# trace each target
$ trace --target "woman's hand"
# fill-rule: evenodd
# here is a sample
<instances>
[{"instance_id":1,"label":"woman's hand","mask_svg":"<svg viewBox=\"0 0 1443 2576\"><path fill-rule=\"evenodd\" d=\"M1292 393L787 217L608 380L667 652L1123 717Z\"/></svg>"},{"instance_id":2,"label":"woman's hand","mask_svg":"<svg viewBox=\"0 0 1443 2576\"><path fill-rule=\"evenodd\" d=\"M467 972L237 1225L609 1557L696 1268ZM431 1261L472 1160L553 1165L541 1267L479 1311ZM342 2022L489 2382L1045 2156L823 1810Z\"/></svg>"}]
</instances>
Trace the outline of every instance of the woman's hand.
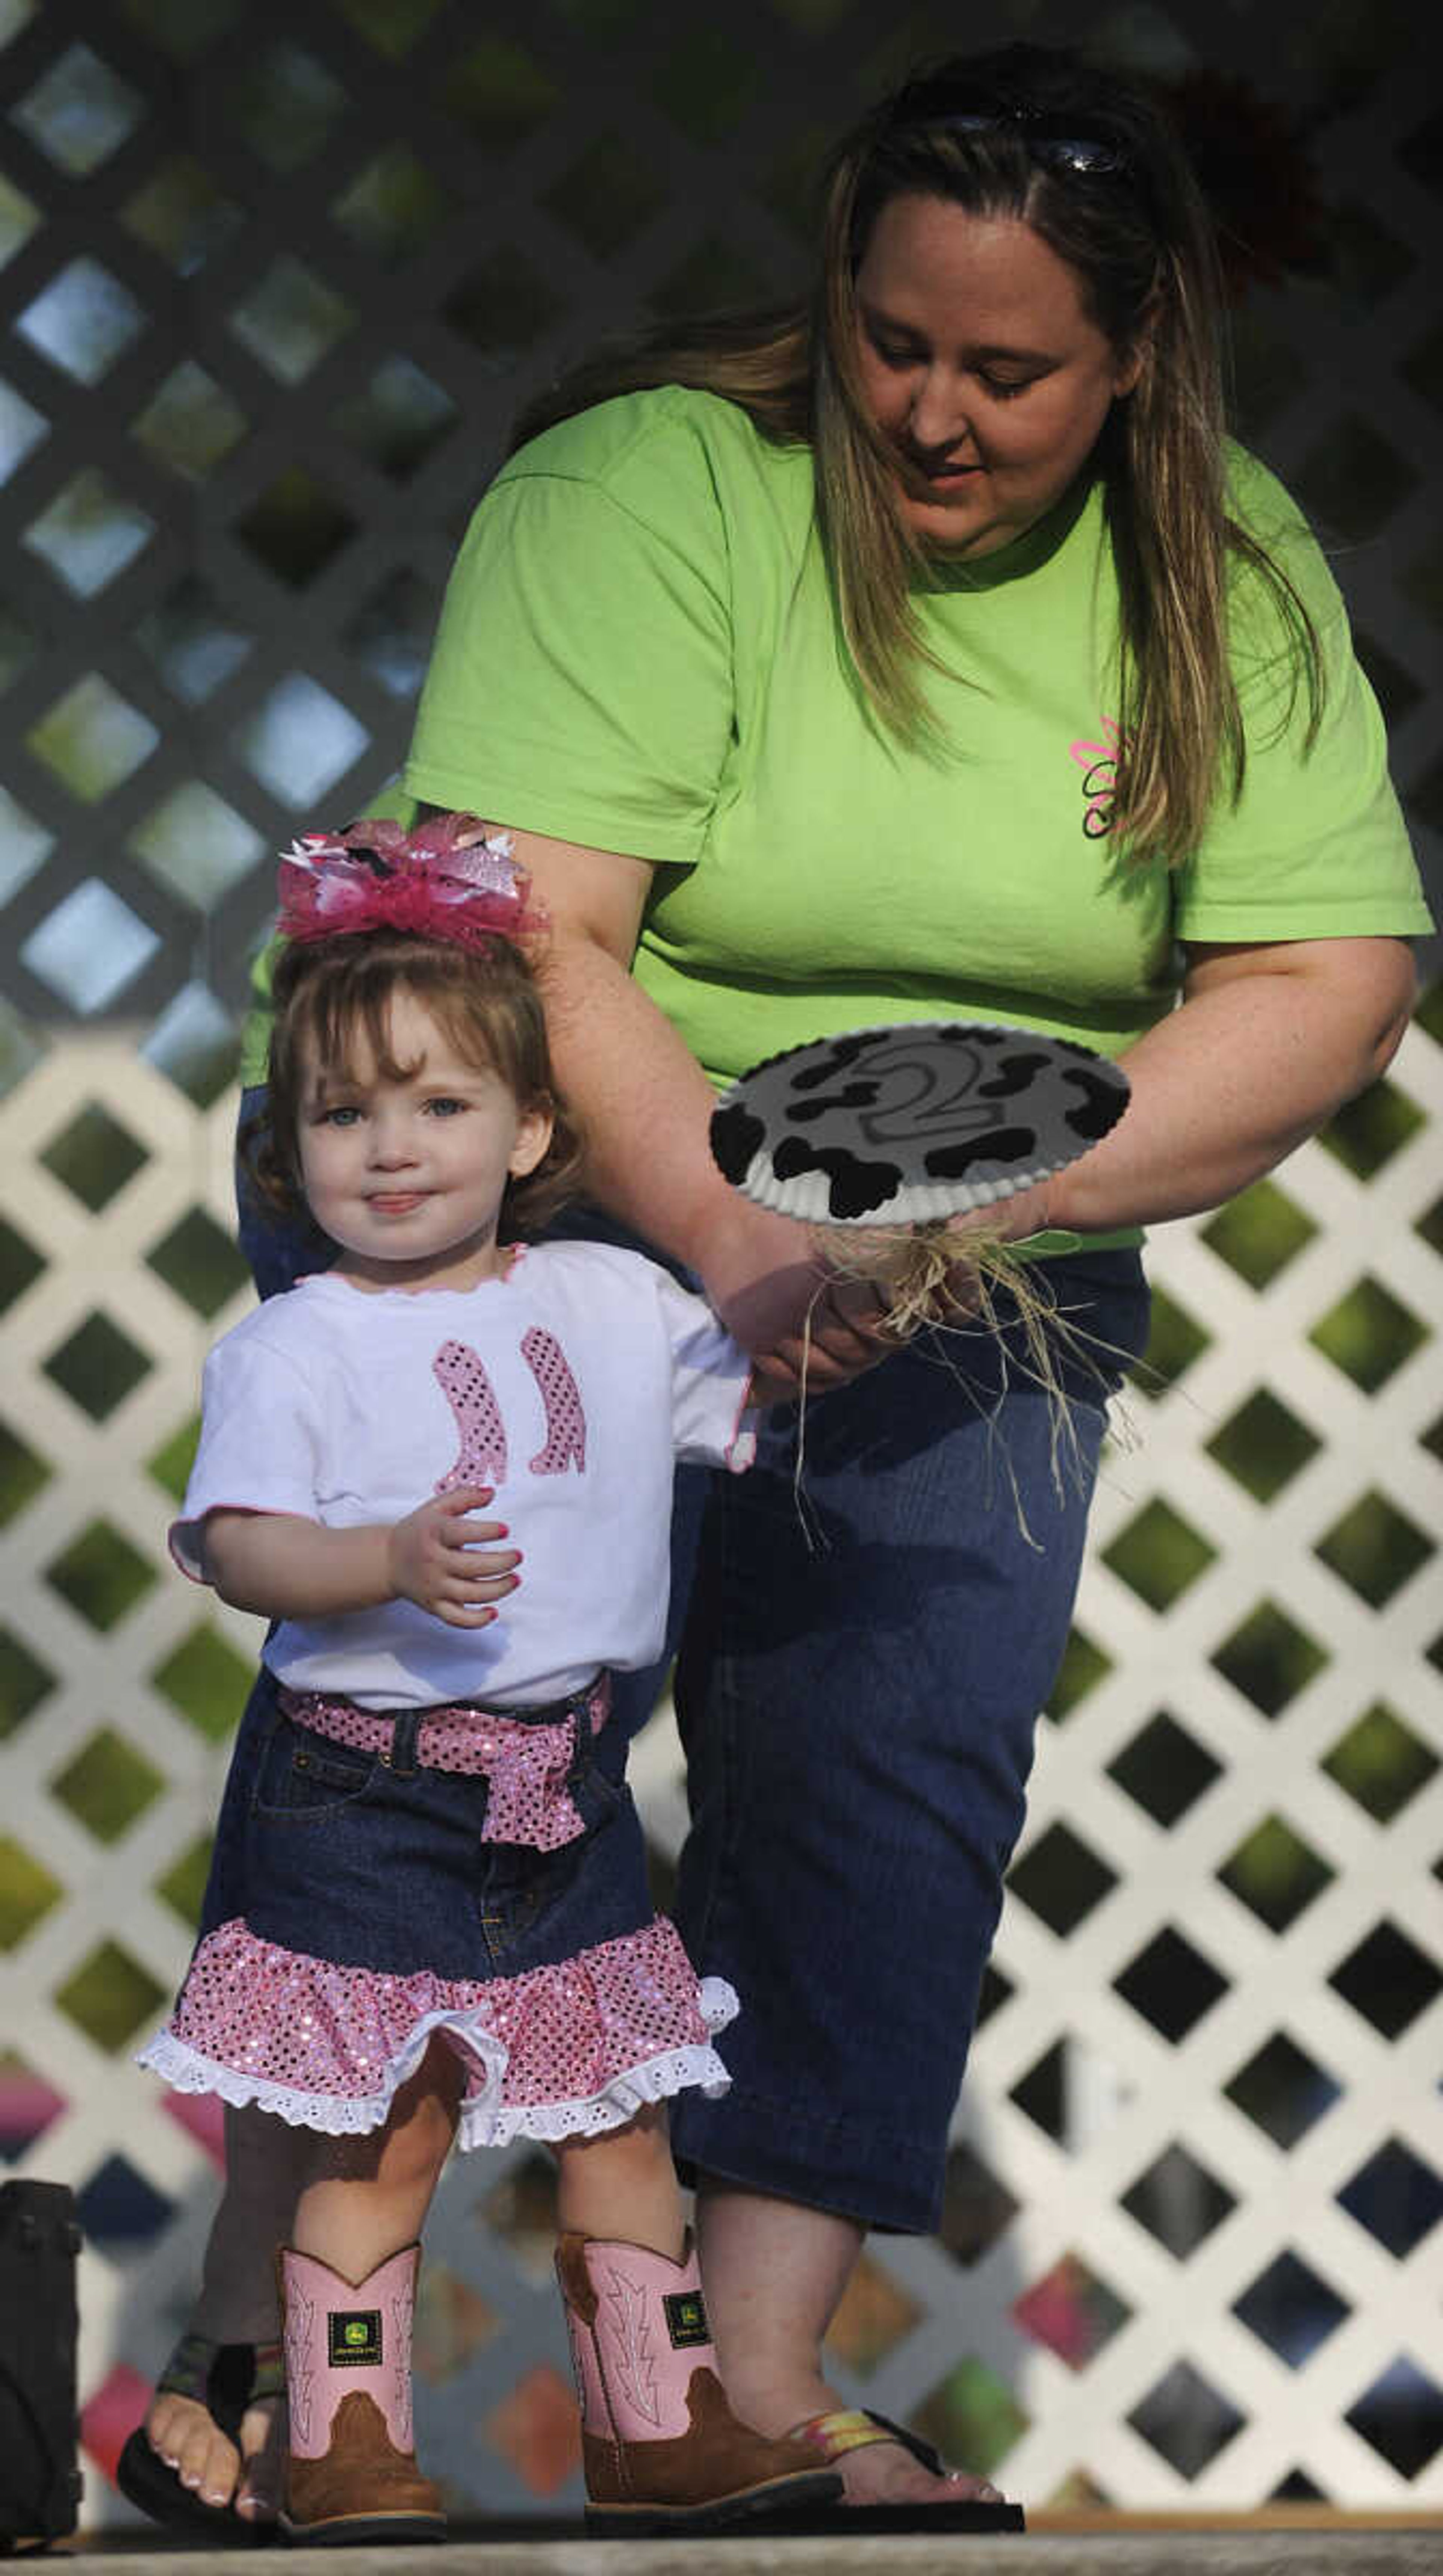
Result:
<instances>
[{"instance_id":1,"label":"woman's hand","mask_svg":"<svg viewBox=\"0 0 1443 2576\"><path fill-rule=\"evenodd\" d=\"M880 1363L894 1346L885 1333L886 1293L867 1279L852 1279L829 1269L813 1228L737 1198L729 1207L701 1264L704 1288L720 1319L757 1362L756 1389L759 1402L793 1401L804 1387L810 1395L828 1392Z\"/></svg>"},{"instance_id":2,"label":"woman's hand","mask_svg":"<svg viewBox=\"0 0 1443 2576\"><path fill-rule=\"evenodd\" d=\"M387 1566L393 1597L407 1599L448 1624L468 1629L482 1627L496 1619L495 1603L517 1588L520 1551L487 1546L508 1536L505 1523L470 1516L495 1496L491 1487L458 1486L431 1498L388 1530L386 1541Z\"/></svg>"},{"instance_id":3,"label":"woman's hand","mask_svg":"<svg viewBox=\"0 0 1443 2576\"><path fill-rule=\"evenodd\" d=\"M808 1393L824 1393L871 1369L898 1347L899 1336L891 1325L892 1299L885 1274L858 1277L828 1265L825 1231L741 1202L703 1271L707 1293L729 1330L757 1359L756 1397L763 1403L793 1400L805 1383ZM954 1326L967 1323L981 1303L977 1269L967 1252L968 1235L1016 1243L1048 1229L1046 1182L987 1208L950 1220L946 1232L957 1239L957 1257L944 1283L933 1294L934 1320ZM839 1258L846 1236L838 1229Z\"/></svg>"}]
</instances>

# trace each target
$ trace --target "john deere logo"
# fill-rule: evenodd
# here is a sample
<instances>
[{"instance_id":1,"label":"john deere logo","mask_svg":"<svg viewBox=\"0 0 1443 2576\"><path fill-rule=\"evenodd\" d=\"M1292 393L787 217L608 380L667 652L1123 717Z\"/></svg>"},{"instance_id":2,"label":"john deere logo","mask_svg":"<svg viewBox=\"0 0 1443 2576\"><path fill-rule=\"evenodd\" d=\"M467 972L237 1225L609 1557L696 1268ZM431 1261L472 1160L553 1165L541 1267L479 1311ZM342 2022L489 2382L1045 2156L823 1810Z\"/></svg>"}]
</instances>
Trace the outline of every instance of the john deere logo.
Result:
<instances>
[{"instance_id":1,"label":"john deere logo","mask_svg":"<svg viewBox=\"0 0 1443 2576\"><path fill-rule=\"evenodd\" d=\"M329 2312L329 2359L331 2367L376 2366L382 2361L380 2310Z\"/></svg>"},{"instance_id":2,"label":"john deere logo","mask_svg":"<svg viewBox=\"0 0 1443 2576\"><path fill-rule=\"evenodd\" d=\"M682 2348L708 2344L712 2341L701 2293L696 2291L666 2295L664 2305L671 2343L674 2347Z\"/></svg>"}]
</instances>

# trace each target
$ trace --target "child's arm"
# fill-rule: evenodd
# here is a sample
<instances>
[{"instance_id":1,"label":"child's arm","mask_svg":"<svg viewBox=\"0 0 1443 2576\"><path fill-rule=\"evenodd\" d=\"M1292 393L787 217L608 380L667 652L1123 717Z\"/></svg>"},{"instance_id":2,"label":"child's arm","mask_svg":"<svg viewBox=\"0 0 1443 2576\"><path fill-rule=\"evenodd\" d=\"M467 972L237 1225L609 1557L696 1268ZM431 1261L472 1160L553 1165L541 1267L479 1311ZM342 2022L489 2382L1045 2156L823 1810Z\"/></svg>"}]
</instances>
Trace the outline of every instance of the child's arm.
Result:
<instances>
[{"instance_id":1,"label":"child's arm","mask_svg":"<svg viewBox=\"0 0 1443 2576\"><path fill-rule=\"evenodd\" d=\"M457 1487L431 1499L397 1523L332 1528L298 1515L220 1508L206 1514L202 1550L205 1577L230 1605L274 1618L308 1620L364 1609L404 1597L452 1626L480 1627L497 1617L493 1604L517 1588L520 1551L485 1545L508 1536L504 1523L468 1517L494 1495L490 1487Z\"/></svg>"}]
</instances>

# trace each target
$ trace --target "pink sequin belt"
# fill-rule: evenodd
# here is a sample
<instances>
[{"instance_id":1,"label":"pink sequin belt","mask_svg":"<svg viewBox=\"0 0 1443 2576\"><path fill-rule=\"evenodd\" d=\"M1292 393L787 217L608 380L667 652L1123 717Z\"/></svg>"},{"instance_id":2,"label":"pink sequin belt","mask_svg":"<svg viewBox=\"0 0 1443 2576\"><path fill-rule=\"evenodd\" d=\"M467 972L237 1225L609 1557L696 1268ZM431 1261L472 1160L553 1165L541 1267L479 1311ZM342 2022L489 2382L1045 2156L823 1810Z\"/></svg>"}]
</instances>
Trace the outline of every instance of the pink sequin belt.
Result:
<instances>
[{"instance_id":1,"label":"pink sequin belt","mask_svg":"<svg viewBox=\"0 0 1443 2576\"><path fill-rule=\"evenodd\" d=\"M566 1785L586 1721L593 1736L604 1726L610 1709L609 1677L603 1673L590 1687L527 1718L462 1703L430 1710L417 1730L415 1756L418 1767L487 1778L489 1795L480 1839L551 1851L587 1830ZM389 1764L396 1730L395 1717L360 1708L348 1700L281 1688L279 1698L282 1712L295 1723L339 1743L376 1754Z\"/></svg>"}]
</instances>

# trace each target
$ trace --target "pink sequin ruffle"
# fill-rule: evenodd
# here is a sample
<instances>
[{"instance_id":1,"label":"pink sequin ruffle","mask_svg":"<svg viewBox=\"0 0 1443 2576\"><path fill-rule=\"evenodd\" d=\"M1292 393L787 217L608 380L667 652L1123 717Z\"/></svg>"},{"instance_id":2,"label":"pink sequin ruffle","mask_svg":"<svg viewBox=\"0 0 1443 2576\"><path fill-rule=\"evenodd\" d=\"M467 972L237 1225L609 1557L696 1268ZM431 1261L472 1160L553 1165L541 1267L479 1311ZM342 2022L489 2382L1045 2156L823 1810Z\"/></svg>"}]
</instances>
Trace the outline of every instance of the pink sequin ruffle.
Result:
<instances>
[{"instance_id":1,"label":"pink sequin ruffle","mask_svg":"<svg viewBox=\"0 0 1443 2576\"><path fill-rule=\"evenodd\" d=\"M444 1978L426 1970L404 1977L332 1963L258 1939L239 1918L218 1927L197 1951L173 2016L137 2061L183 2092L215 2092L232 2105L253 2104L290 2122L334 2135L368 2131L384 2122L396 2091L418 2067L433 2032L442 2032L468 2068L458 2141L463 2148L503 2145L519 2134L545 2140L600 2133L628 2122L645 2105L694 2087L716 2096L730 2080L710 2040L738 2011L736 1993L721 1979L698 1980L673 1925L658 1916L646 1927L556 1965L486 1982Z\"/></svg>"}]
</instances>

